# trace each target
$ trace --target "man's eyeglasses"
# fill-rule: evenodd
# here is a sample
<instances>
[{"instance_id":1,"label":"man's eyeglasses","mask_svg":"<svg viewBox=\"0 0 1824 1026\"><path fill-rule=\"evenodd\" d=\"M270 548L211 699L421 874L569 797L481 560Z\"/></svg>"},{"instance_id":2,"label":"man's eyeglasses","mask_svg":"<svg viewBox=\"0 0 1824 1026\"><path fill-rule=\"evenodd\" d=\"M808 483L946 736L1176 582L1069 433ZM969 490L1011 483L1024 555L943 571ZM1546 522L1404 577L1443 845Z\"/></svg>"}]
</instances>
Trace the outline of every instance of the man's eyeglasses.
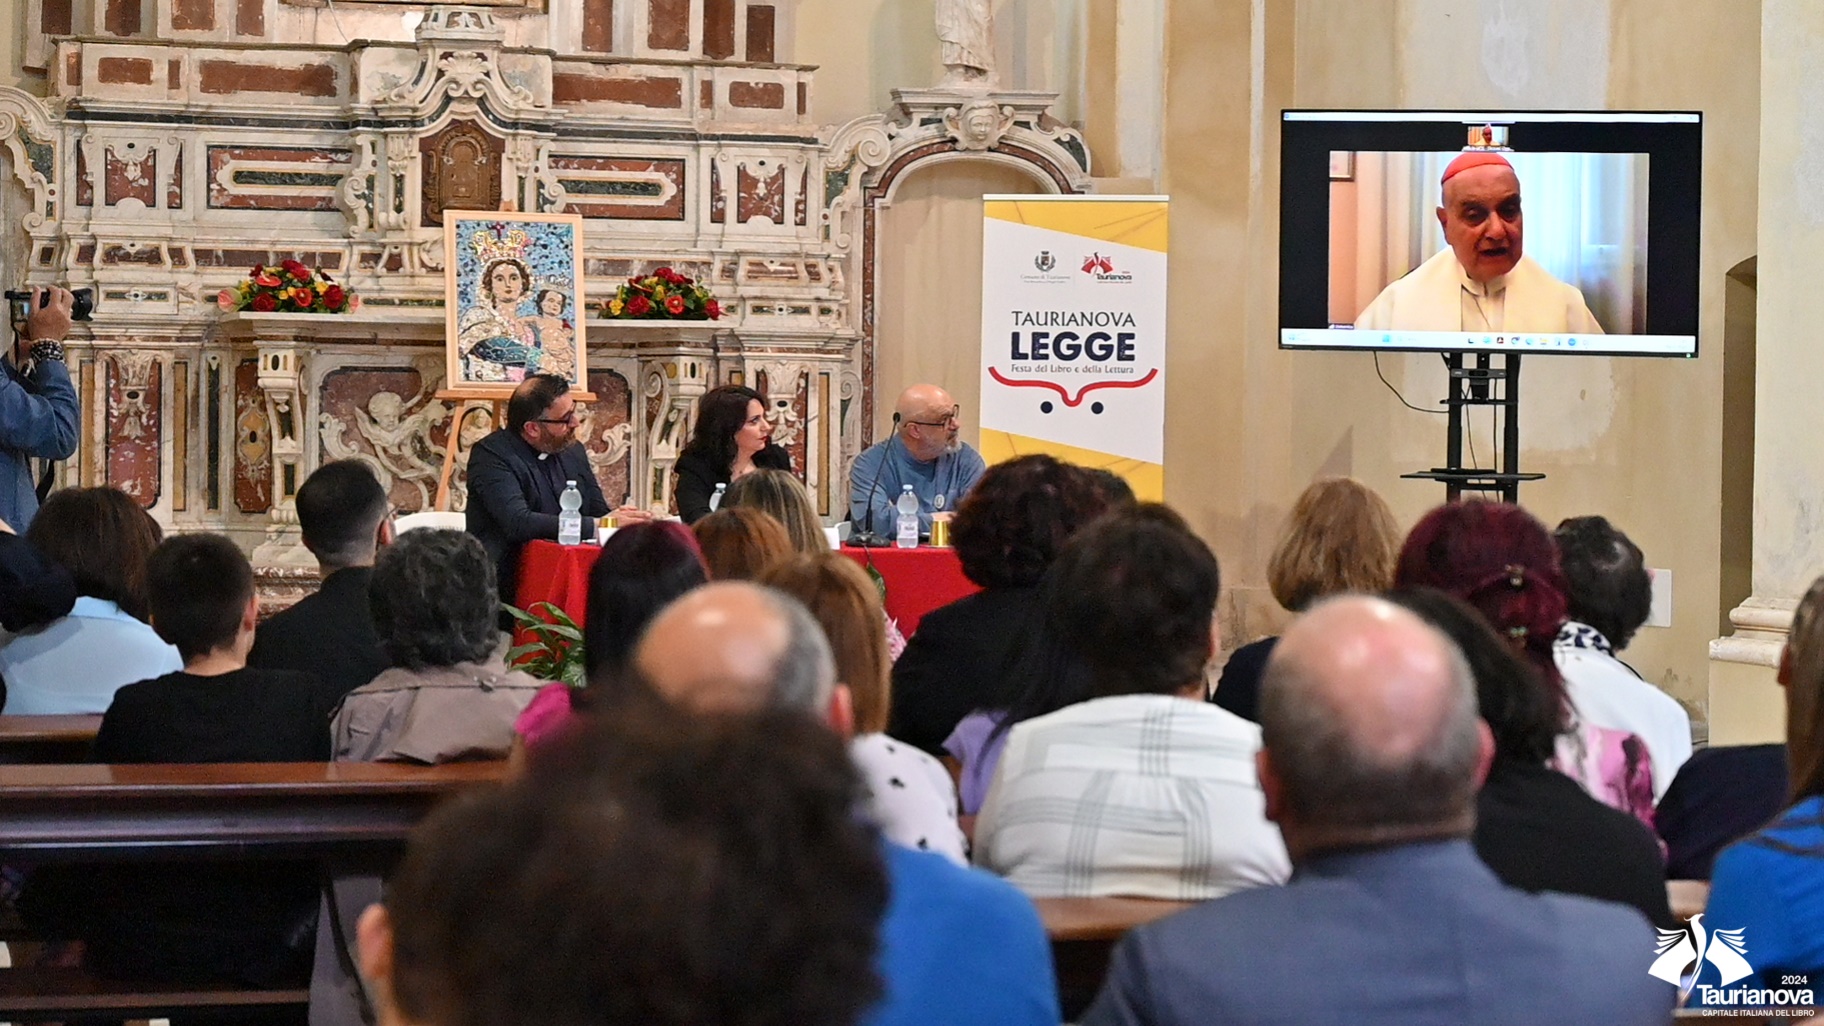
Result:
<instances>
[{"instance_id":1,"label":"man's eyeglasses","mask_svg":"<svg viewBox=\"0 0 1824 1026\"><path fill-rule=\"evenodd\" d=\"M535 423L555 425L564 425L579 424L585 414L574 410L564 418L533 418Z\"/></svg>"},{"instance_id":2,"label":"man's eyeglasses","mask_svg":"<svg viewBox=\"0 0 1824 1026\"><path fill-rule=\"evenodd\" d=\"M960 404L946 414L941 420L933 421L907 420L907 423L921 426L942 427L949 427L960 423Z\"/></svg>"}]
</instances>

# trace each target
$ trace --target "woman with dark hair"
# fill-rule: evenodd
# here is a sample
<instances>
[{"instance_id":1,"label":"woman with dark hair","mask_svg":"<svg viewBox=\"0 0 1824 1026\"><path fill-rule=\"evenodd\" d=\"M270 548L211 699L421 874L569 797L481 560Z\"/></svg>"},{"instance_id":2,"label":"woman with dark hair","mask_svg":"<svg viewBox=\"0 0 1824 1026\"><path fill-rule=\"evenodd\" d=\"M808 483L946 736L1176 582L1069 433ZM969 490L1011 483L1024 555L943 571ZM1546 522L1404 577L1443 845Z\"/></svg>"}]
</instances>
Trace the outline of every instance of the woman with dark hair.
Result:
<instances>
[{"instance_id":1,"label":"woman with dark hair","mask_svg":"<svg viewBox=\"0 0 1824 1026\"><path fill-rule=\"evenodd\" d=\"M1671 925L1662 858L1654 837L1634 818L1597 801L1566 776L1548 768L1563 723L1560 700L1534 667L1521 659L1496 635L1478 611L1461 600L1429 587L1395 591L1387 598L1415 613L1450 638L1461 651L1475 679L1480 713L1494 737L1495 757L1478 797L1474 843L1480 858L1508 885L1528 890L1579 894L1634 906L1659 925Z\"/></svg>"},{"instance_id":2,"label":"woman with dark hair","mask_svg":"<svg viewBox=\"0 0 1824 1026\"><path fill-rule=\"evenodd\" d=\"M147 561L161 539L160 527L132 498L116 488L98 487L61 490L50 495L29 528L25 539L48 560L70 572L78 597L67 615L19 635L0 650L0 675L6 682L4 713L10 715L81 714L105 712L119 687L181 670L184 664L176 648L162 640L148 624Z\"/></svg>"},{"instance_id":3,"label":"woman with dark hair","mask_svg":"<svg viewBox=\"0 0 1824 1026\"><path fill-rule=\"evenodd\" d=\"M1814 582L1796 609L1776 679L1785 687L1790 806L1765 829L1729 847L1716 857L1706 912L1713 926L1742 930L1753 951L1752 961L1766 987L1781 987L1787 974L1801 974L1814 986L1824 974L1824 576Z\"/></svg>"},{"instance_id":4,"label":"woman with dark hair","mask_svg":"<svg viewBox=\"0 0 1824 1026\"><path fill-rule=\"evenodd\" d=\"M1417 523L1406 538L1396 566L1395 587L1433 587L1468 602L1540 676L1559 712L1561 727L1554 767L1575 779L1599 801L1630 813L1651 826L1654 792L1652 763L1645 744L1635 735L1577 721L1554 657L1554 644L1567 618L1566 588L1553 539L1542 524L1518 506L1470 500L1436 507Z\"/></svg>"},{"instance_id":5,"label":"woman with dark hair","mask_svg":"<svg viewBox=\"0 0 1824 1026\"><path fill-rule=\"evenodd\" d=\"M623 527L606 540L590 574L583 637L583 653L588 687L578 689L559 682L543 687L514 724L515 734L534 747L568 725L574 712L611 705L627 697L625 674L635 644L651 618L668 603L708 580L703 558L691 529L676 522L656 522Z\"/></svg>"},{"instance_id":6,"label":"woman with dark hair","mask_svg":"<svg viewBox=\"0 0 1824 1026\"><path fill-rule=\"evenodd\" d=\"M380 552L369 587L375 630L393 666L346 696L331 725L337 761L403 761L429 763L505 756L512 743L514 722L543 683L505 665L497 627L499 607L494 564L479 541L464 531L425 529L407 532Z\"/></svg>"},{"instance_id":7,"label":"woman with dark hair","mask_svg":"<svg viewBox=\"0 0 1824 1026\"><path fill-rule=\"evenodd\" d=\"M711 511L711 501L717 484L726 485L757 469L791 470L789 453L769 441L772 428L766 417L766 399L759 392L741 385L725 385L710 390L699 399L697 419L690 438L675 463L674 499L677 512L685 524L693 524Z\"/></svg>"},{"instance_id":8,"label":"woman with dark hair","mask_svg":"<svg viewBox=\"0 0 1824 1026\"><path fill-rule=\"evenodd\" d=\"M996 700L1006 667L1037 612L1039 581L1069 537L1107 508L1108 494L1087 471L1044 454L1020 457L989 467L958 507L952 526L953 544L965 576L984 590L925 614L893 669L893 700L888 730L893 736L940 757L947 753L946 742L966 716ZM974 812L988 781L965 788L965 812Z\"/></svg>"}]
</instances>

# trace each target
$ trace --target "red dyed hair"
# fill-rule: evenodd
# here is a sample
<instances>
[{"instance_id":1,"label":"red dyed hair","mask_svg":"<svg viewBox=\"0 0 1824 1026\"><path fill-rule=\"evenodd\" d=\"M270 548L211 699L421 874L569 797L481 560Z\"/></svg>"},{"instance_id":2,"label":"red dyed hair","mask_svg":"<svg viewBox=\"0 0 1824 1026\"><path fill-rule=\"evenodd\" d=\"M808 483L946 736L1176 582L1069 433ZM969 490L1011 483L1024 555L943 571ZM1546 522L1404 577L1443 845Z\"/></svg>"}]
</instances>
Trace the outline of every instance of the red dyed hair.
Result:
<instances>
[{"instance_id":1,"label":"red dyed hair","mask_svg":"<svg viewBox=\"0 0 1824 1026\"><path fill-rule=\"evenodd\" d=\"M1563 704L1563 684L1552 655L1554 641L1567 616L1566 586L1558 565L1556 545L1546 527L1517 505L1479 501L1467 501L1438 506L1423 517L1407 535L1395 571L1395 588L1432 587L1462 599L1478 610L1515 651L1533 664Z\"/></svg>"}]
</instances>

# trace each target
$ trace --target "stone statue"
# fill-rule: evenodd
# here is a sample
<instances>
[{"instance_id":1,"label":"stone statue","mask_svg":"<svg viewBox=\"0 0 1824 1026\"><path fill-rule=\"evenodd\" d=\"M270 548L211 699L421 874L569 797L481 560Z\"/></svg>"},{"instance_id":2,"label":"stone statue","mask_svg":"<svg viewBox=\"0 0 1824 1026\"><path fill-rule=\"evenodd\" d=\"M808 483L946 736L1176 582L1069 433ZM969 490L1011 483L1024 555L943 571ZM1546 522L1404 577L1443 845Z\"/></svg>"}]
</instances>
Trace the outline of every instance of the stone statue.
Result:
<instances>
[{"instance_id":1,"label":"stone statue","mask_svg":"<svg viewBox=\"0 0 1824 1026\"><path fill-rule=\"evenodd\" d=\"M947 70L942 86L983 89L992 86L994 79L993 28L992 0L936 0L936 31L941 44L941 59Z\"/></svg>"}]
</instances>

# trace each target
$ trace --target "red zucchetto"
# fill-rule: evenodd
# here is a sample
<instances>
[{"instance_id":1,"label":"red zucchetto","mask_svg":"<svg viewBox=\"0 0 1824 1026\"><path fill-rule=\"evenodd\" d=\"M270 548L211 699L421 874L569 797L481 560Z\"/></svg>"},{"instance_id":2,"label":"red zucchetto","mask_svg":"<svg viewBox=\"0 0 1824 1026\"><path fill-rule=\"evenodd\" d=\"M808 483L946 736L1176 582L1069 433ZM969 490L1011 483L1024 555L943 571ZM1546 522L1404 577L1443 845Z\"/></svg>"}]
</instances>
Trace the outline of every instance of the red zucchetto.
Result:
<instances>
[{"instance_id":1,"label":"red zucchetto","mask_svg":"<svg viewBox=\"0 0 1824 1026\"><path fill-rule=\"evenodd\" d=\"M1498 153L1482 150L1471 150L1460 154L1447 165L1440 181L1441 185L1463 171L1480 166L1497 165L1511 169L1509 161Z\"/></svg>"}]
</instances>

